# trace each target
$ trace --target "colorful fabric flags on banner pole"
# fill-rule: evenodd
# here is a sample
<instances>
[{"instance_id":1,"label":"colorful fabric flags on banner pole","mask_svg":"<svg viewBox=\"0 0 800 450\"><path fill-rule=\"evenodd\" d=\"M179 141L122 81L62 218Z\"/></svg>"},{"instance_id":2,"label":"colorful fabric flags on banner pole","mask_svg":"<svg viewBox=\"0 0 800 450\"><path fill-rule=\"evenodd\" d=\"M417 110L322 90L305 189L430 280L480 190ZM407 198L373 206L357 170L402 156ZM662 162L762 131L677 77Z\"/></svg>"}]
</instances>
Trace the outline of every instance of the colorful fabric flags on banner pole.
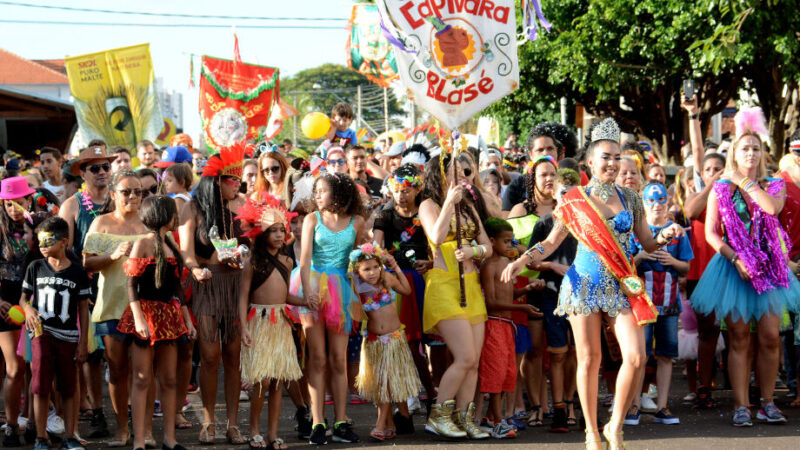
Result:
<instances>
[{"instance_id":1,"label":"colorful fabric flags on banner pole","mask_svg":"<svg viewBox=\"0 0 800 450\"><path fill-rule=\"evenodd\" d=\"M393 47L382 33L379 13L376 4L362 3L353 6L351 18L349 24L349 35L347 46L348 67L364 75L372 82L382 87L388 87L390 83L398 79L397 64Z\"/></svg>"},{"instance_id":2,"label":"colorful fabric flags on banner pole","mask_svg":"<svg viewBox=\"0 0 800 450\"><path fill-rule=\"evenodd\" d=\"M238 62L206 56L202 56L201 73L199 84L199 107L207 150L211 153L217 153L223 147L248 138L259 140L266 134L269 115L279 96L279 72L277 68Z\"/></svg>"}]
</instances>

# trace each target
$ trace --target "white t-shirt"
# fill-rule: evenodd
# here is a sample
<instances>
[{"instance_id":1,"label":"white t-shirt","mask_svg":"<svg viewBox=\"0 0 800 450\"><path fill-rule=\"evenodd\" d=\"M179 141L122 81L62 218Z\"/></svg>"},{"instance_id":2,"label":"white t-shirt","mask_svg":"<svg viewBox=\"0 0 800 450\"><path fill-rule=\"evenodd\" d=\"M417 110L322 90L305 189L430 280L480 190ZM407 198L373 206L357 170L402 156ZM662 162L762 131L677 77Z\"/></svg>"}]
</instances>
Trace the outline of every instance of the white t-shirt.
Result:
<instances>
[{"instance_id":1,"label":"white t-shirt","mask_svg":"<svg viewBox=\"0 0 800 450\"><path fill-rule=\"evenodd\" d=\"M56 196L59 200L63 202L63 198L65 187L64 185L59 186L55 186L49 183L49 181L45 181L43 184L43 187L48 190Z\"/></svg>"}]
</instances>

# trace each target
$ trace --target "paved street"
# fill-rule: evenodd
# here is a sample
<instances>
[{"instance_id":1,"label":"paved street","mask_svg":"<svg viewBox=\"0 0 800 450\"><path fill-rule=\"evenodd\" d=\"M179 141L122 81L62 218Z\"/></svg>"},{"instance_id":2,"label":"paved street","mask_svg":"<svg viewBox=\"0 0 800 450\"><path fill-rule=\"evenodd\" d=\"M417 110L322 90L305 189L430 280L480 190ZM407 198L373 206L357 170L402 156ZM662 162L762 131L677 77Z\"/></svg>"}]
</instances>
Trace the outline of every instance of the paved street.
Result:
<instances>
[{"instance_id":1,"label":"paved street","mask_svg":"<svg viewBox=\"0 0 800 450\"><path fill-rule=\"evenodd\" d=\"M730 391L717 391L714 396L722 403L719 410L697 412L681 402L686 384L681 375L682 365L675 364L674 390L670 404L672 412L681 419L681 425L667 425L653 424L652 415L643 414L641 426L625 428L626 440L629 449L727 449L800 449L800 409L789 409L785 391L778 391L778 403L790 421L785 425L769 425L757 423L751 428L735 428L730 425L732 402ZM476 442L450 442L436 439L423 432L424 417L420 415L415 416L416 434L408 436L400 436L391 443L369 443L369 434L375 419L375 408L370 405L348 406L348 414L356 422L355 430L366 442L350 446L362 448L378 448L392 446L396 448L413 449L485 448L489 445L499 445L506 448L569 449L583 449L584 432L577 430L565 435L548 433L549 420L545 419L545 428L523 430L517 439ZM222 398L218 396L217 421L222 420L217 429L217 444L212 447L197 445L200 416L200 398L196 395L190 395L194 411L187 414L187 418L195 423L194 429L178 432L178 439L185 447L194 449L211 448L247 448L231 446L224 441L224 409ZM288 396L284 396L280 427L280 434L291 448L303 447L308 445L296 439L293 419L294 409ZM244 402L240 406L240 426L243 433L248 431L248 403ZM160 442L161 419L155 418L154 422L156 439ZM266 431L266 405L262 418L262 432ZM95 449L106 448L102 443L94 443L88 448ZM345 448L344 444L329 443L329 447ZM81 429L85 432L88 422L81 422ZM603 412L600 420L606 420L609 413ZM327 412L331 421L332 409L329 405ZM110 419L111 414L108 410L106 414Z\"/></svg>"}]
</instances>

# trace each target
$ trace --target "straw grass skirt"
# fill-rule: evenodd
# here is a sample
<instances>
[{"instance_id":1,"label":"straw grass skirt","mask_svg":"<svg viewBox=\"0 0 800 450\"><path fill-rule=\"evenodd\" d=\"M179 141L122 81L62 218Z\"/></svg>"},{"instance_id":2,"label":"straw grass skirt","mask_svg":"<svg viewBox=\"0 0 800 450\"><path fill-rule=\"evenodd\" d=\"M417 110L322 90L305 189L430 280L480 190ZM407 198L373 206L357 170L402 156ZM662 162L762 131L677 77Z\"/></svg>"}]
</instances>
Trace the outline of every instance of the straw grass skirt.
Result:
<instances>
[{"instance_id":1,"label":"straw grass skirt","mask_svg":"<svg viewBox=\"0 0 800 450\"><path fill-rule=\"evenodd\" d=\"M266 379L282 382L296 380L303 376L298 362L296 349L293 339L290 324L284 316L283 311L285 304L270 305L261 305L253 304L248 318L247 325L252 341L252 346L248 347L243 345L241 351L241 359L242 379L253 384Z\"/></svg>"},{"instance_id":2,"label":"straw grass skirt","mask_svg":"<svg viewBox=\"0 0 800 450\"><path fill-rule=\"evenodd\" d=\"M408 398L417 396L422 388L403 329L399 329L393 332L383 335L375 335L370 332L363 344L359 372L355 382L360 396L377 404L392 402L405 402Z\"/></svg>"}]
</instances>

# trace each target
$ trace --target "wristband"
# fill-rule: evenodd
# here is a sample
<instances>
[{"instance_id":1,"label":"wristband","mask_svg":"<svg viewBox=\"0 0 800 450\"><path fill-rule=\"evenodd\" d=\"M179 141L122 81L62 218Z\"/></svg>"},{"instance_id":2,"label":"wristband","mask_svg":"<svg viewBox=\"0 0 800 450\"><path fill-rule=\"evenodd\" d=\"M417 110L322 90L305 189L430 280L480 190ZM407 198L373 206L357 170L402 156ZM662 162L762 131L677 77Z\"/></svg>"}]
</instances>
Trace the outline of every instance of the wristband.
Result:
<instances>
[{"instance_id":1,"label":"wristband","mask_svg":"<svg viewBox=\"0 0 800 450\"><path fill-rule=\"evenodd\" d=\"M694 113L696 114L692 114L689 116L690 120L699 120L700 116L700 113Z\"/></svg>"},{"instance_id":2,"label":"wristband","mask_svg":"<svg viewBox=\"0 0 800 450\"><path fill-rule=\"evenodd\" d=\"M473 253L473 259L477 259L477 247L475 246L472 247Z\"/></svg>"},{"instance_id":3,"label":"wristband","mask_svg":"<svg viewBox=\"0 0 800 450\"><path fill-rule=\"evenodd\" d=\"M735 252L728 258L731 263L734 264L739 258L738 254Z\"/></svg>"}]
</instances>

